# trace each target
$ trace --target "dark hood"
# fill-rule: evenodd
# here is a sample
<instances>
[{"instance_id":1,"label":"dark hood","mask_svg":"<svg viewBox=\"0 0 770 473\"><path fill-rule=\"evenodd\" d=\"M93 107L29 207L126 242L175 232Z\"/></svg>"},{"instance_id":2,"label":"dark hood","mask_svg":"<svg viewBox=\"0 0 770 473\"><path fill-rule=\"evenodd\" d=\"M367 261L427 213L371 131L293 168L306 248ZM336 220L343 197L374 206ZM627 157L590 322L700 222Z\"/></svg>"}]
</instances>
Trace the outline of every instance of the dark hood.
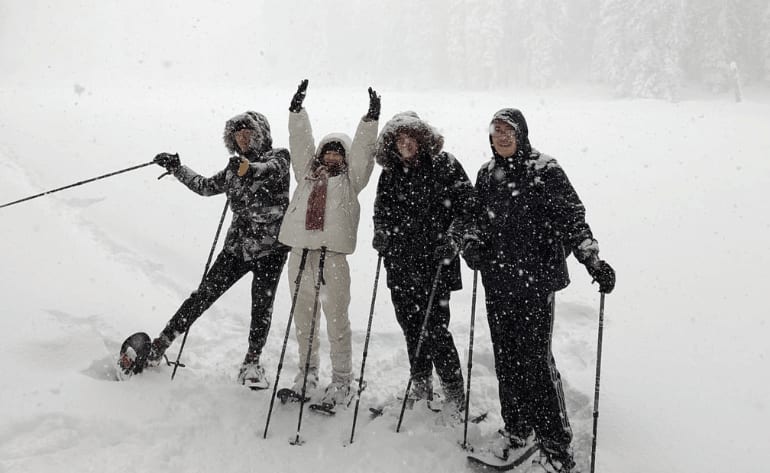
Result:
<instances>
[{"instance_id":1,"label":"dark hood","mask_svg":"<svg viewBox=\"0 0 770 473\"><path fill-rule=\"evenodd\" d=\"M272 148L272 141L269 122L265 116L257 112L252 111L248 111L232 118L227 121L224 129L223 138L226 147L230 153L238 155L249 154L255 154L260 155L268 151ZM236 131L245 128L256 131L252 138L249 149L246 153L242 153L236 142L234 135Z\"/></svg>"},{"instance_id":2,"label":"dark hood","mask_svg":"<svg viewBox=\"0 0 770 473\"><path fill-rule=\"evenodd\" d=\"M491 127L493 122L499 120L511 125L515 130L517 145L516 158L525 159L530 156L532 149L528 136L528 128L526 120L523 114L520 110L513 108L504 108L495 113L490 123L490 134L489 139L493 154L496 159L505 159L497 154L492 144Z\"/></svg>"}]
</instances>

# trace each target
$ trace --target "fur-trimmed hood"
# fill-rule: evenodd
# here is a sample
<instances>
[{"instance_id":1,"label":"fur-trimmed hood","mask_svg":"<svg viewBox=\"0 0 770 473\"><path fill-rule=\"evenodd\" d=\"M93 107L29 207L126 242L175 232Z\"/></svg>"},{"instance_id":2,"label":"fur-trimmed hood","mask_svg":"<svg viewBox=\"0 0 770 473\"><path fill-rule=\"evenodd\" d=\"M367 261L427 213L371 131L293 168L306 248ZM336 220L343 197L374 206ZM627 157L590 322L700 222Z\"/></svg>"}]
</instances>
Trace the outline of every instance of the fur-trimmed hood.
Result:
<instances>
[{"instance_id":1,"label":"fur-trimmed hood","mask_svg":"<svg viewBox=\"0 0 770 473\"><path fill-rule=\"evenodd\" d=\"M426 156L430 158L439 154L443 150L444 139L437 129L425 122L414 111L405 111L397 114L384 125L377 140L375 159L383 168L389 169L396 165L400 165L400 159L396 147L396 140L399 133L404 133L416 139L419 147L418 155L422 158Z\"/></svg>"},{"instance_id":2,"label":"fur-trimmed hood","mask_svg":"<svg viewBox=\"0 0 770 473\"><path fill-rule=\"evenodd\" d=\"M260 155L272 149L272 141L270 127L269 123L266 117L260 113L252 111L247 112L237 115L226 122L223 137L225 145L229 152L236 155L240 155L255 154ZM234 137L235 132L245 128L257 132L253 134L249 149L246 153L241 152Z\"/></svg>"}]
</instances>

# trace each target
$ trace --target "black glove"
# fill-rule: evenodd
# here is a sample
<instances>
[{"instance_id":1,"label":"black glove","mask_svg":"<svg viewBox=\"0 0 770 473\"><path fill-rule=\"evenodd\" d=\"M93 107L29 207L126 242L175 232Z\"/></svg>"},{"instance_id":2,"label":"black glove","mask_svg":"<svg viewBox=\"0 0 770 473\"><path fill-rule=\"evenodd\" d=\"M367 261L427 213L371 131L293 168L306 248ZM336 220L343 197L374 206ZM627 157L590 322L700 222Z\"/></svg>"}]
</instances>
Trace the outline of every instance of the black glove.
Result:
<instances>
[{"instance_id":1,"label":"black glove","mask_svg":"<svg viewBox=\"0 0 770 473\"><path fill-rule=\"evenodd\" d=\"M459 247L453 238L447 236L443 240L441 244L435 248L434 255L437 259L441 260L443 264L448 265L456 258L459 253Z\"/></svg>"},{"instance_id":2,"label":"black glove","mask_svg":"<svg viewBox=\"0 0 770 473\"><path fill-rule=\"evenodd\" d=\"M305 98L308 85L309 81L307 79L303 79L299 85L296 92L293 97L290 104L289 111L295 113L299 113L302 107L302 104Z\"/></svg>"},{"instance_id":3,"label":"black glove","mask_svg":"<svg viewBox=\"0 0 770 473\"><path fill-rule=\"evenodd\" d=\"M378 230L380 231L375 231L372 243L373 248L377 251L379 255L384 255L387 251L390 245L390 238L384 231Z\"/></svg>"},{"instance_id":4,"label":"black glove","mask_svg":"<svg viewBox=\"0 0 770 473\"><path fill-rule=\"evenodd\" d=\"M228 169L236 173L241 165L242 159L240 156L233 156L229 158L228 167L227 165Z\"/></svg>"},{"instance_id":5,"label":"black glove","mask_svg":"<svg viewBox=\"0 0 770 473\"><path fill-rule=\"evenodd\" d=\"M598 260L591 265L587 265L586 267L593 280L599 283L599 292L609 294L614 288L616 280L615 272L607 262L603 260Z\"/></svg>"},{"instance_id":6,"label":"black glove","mask_svg":"<svg viewBox=\"0 0 770 473\"><path fill-rule=\"evenodd\" d=\"M468 266L473 270L479 270L485 258L485 249L482 243L477 239L469 239L466 243L462 251L463 256Z\"/></svg>"},{"instance_id":7,"label":"black glove","mask_svg":"<svg viewBox=\"0 0 770 473\"><path fill-rule=\"evenodd\" d=\"M377 95L376 91L370 87L368 88L369 98L369 108L367 114L365 118L372 121L376 121L379 119L381 107L381 97Z\"/></svg>"},{"instance_id":8,"label":"black glove","mask_svg":"<svg viewBox=\"0 0 770 473\"><path fill-rule=\"evenodd\" d=\"M158 153L153 160L154 164L155 163L166 169L168 172L173 173L181 166L181 162L178 154L162 153Z\"/></svg>"}]
</instances>

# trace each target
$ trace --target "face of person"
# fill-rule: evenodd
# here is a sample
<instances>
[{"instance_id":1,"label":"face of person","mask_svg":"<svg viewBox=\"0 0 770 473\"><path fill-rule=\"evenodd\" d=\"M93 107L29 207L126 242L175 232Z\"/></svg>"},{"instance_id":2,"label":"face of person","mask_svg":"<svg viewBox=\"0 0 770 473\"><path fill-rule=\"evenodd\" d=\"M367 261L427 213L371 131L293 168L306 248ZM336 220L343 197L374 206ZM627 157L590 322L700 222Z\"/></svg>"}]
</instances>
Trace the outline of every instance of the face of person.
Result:
<instances>
[{"instance_id":1,"label":"face of person","mask_svg":"<svg viewBox=\"0 0 770 473\"><path fill-rule=\"evenodd\" d=\"M243 129L236 131L234 136L237 144L241 151L242 152L246 152L249 148L254 131L249 129Z\"/></svg>"},{"instance_id":2,"label":"face of person","mask_svg":"<svg viewBox=\"0 0 770 473\"><path fill-rule=\"evenodd\" d=\"M329 150L324 153L322 157L323 164L327 166L336 166L341 165L344 161L344 156L340 152L333 150Z\"/></svg>"},{"instance_id":3,"label":"face of person","mask_svg":"<svg viewBox=\"0 0 770 473\"><path fill-rule=\"evenodd\" d=\"M515 130L511 125L506 122L495 120L490 127L490 135L492 140L492 144L496 152L502 157L507 158L515 155L517 148L517 144Z\"/></svg>"},{"instance_id":4,"label":"face of person","mask_svg":"<svg viewBox=\"0 0 770 473\"><path fill-rule=\"evenodd\" d=\"M402 161L405 162L411 162L416 158L419 147L416 139L404 133L400 133L396 140L396 148Z\"/></svg>"}]
</instances>

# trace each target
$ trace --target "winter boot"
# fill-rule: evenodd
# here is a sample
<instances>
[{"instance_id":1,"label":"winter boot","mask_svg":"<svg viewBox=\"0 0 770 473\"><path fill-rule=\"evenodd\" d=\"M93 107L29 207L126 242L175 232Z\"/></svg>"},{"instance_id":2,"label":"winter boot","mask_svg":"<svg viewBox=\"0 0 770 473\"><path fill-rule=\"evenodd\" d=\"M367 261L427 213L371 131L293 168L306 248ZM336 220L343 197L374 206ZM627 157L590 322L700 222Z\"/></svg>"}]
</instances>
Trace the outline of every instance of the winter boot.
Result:
<instances>
[{"instance_id":1,"label":"winter boot","mask_svg":"<svg viewBox=\"0 0 770 473\"><path fill-rule=\"evenodd\" d=\"M458 380L450 383L442 383L442 386L444 394L444 404L445 408L453 409L459 413L464 411L465 405L465 395L462 377Z\"/></svg>"},{"instance_id":2,"label":"winter boot","mask_svg":"<svg viewBox=\"0 0 770 473\"><path fill-rule=\"evenodd\" d=\"M328 385L321 400L321 404L332 406L340 405L346 408L352 398L352 391L350 382L340 381L334 381Z\"/></svg>"},{"instance_id":3,"label":"winter boot","mask_svg":"<svg viewBox=\"0 0 770 473\"><path fill-rule=\"evenodd\" d=\"M159 337L154 339L151 344L150 350L146 360L146 366L151 367L155 367L159 365L166 351L172 342L165 334L161 333Z\"/></svg>"},{"instance_id":4,"label":"winter boot","mask_svg":"<svg viewBox=\"0 0 770 473\"><path fill-rule=\"evenodd\" d=\"M239 371L238 378L239 383L253 390L260 390L269 388L270 384L263 367L261 367L258 361L244 361Z\"/></svg>"},{"instance_id":5,"label":"winter boot","mask_svg":"<svg viewBox=\"0 0 770 473\"><path fill-rule=\"evenodd\" d=\"M546 442L541 442L540 448L541 452L541 458L539 462L546 472L551 473L578 473L576 468L571 449L569 446L557 445Z\"/></svg>"},{"instance_id":6,"label":"winter boot","mask_svg":"<svg viewBox=\"0 0 770 473\"><path fill-rule=\"evenodd\" d=\"M433 399L432 374L420 375L412 377L412 384L409 396L409 399L413 401L425 400L429 401Z\"/></svg>"},{"instance_id":7,"label":"winter boot","mask_svg":"<svg viewBox=\"0 0 770 473\"><path fill-rule=\"evenodd\" d=\"M511 433L505 429L500 429L495 437L489 443L486 447L487 451L499 459L505 461L516 459L526 452L535 442L535 438L533 434L526 438L520 437Z\"/></svg>"},{"instance_id":8,"label":"winter boot","mask_svg":"<svg viewBox=\"0 0 770 473\"><path fill-rule=\"evenodd\" d=\"M306 392L306 396L313 392L317 388L319 379L318 378L318 368L310 368L308 372L305 388ZM302 391L304 376L304 371L300 370L295 377L293 386L290 389L299 397Z\"/></svg>"}]
</instances>

